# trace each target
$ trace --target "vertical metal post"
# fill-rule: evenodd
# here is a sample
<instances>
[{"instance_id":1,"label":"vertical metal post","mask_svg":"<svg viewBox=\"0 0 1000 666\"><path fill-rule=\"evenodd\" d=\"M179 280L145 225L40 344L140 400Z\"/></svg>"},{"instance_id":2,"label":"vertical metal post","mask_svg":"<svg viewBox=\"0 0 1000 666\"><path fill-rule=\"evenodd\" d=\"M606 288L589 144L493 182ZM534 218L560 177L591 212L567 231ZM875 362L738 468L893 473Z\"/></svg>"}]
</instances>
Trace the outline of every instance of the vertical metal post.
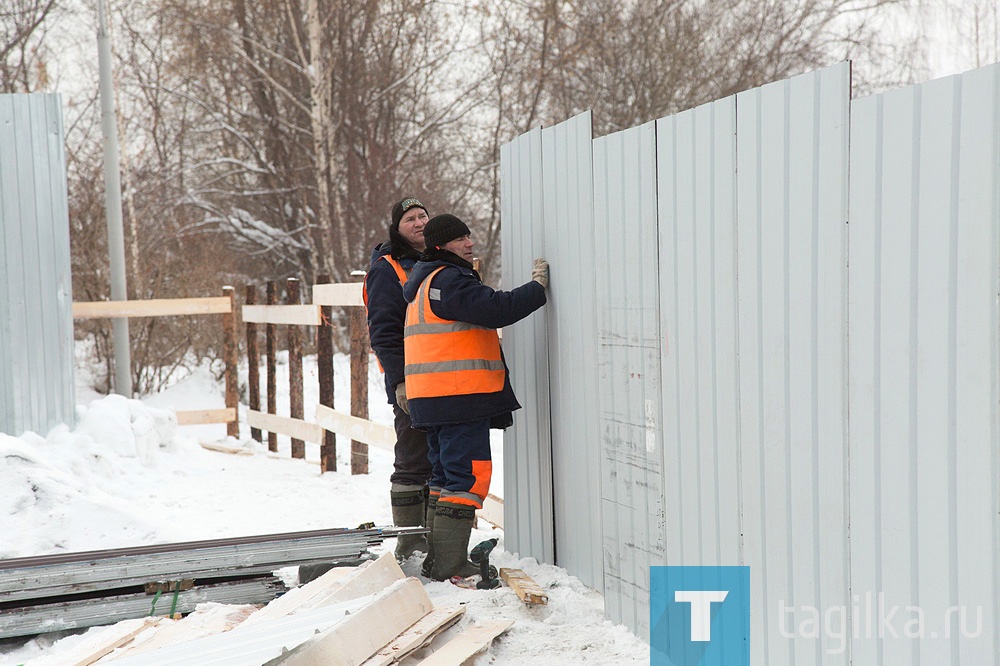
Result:
<instances>
[{"instance_id":1,"label":"vertical metal post","mask_svg":"<svg viewBox=\"0 0 1000 666\"><path fill-rule=\"evenodd\" d=\"M99 83L104 151L105 205L108 231L108 241L111 285L111 301L127 301L124 240L122 213L119 150L111 66L111 50L108 36L104 0L97 0L98 8ZM116 393L132 398L132 389L128 317L112 319L113 332L115 371L114 388Z\"/></svg>"}]
</instances>

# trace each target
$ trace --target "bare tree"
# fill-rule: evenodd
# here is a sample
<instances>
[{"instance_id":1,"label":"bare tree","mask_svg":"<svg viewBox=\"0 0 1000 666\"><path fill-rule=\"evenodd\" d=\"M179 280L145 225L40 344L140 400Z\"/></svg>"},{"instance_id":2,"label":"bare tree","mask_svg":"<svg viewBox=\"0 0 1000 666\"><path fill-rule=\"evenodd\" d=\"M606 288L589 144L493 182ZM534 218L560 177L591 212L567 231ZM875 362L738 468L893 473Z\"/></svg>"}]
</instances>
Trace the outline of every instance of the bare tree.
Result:
<instances>
[{"instance_id":1,"label":"bare tree","mask_svg":"<svg viewBox=\"0 0 1000 666\"><path fill-rule=\"evenodd\" d=\"M47 46L45 38L48 25L47 20L61 10L57 0L6 0L0 8L0 93L30 92L46 89L49 83Z\"/></svg>"}]
</instances>

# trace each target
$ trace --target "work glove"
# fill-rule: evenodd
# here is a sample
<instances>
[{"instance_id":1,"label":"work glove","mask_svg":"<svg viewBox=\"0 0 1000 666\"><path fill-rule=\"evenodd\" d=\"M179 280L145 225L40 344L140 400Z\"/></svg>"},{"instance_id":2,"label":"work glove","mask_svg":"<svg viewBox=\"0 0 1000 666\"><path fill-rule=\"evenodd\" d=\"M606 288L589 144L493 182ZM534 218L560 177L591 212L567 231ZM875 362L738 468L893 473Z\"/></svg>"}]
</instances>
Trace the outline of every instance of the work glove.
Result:
<instances>
[{"instance_id":1,"label":"work glove","mask_svg":"<svg viewBox=\"0 0 1000 666\"><path fill-rule=\"evenodd\" d=\"M408 402L406 392L405 381L397 384L395 391L396 403L404 413L409 414Z\"/></svg>"},{"instance_id":2,"label":"work glove","mask_svg":"<svg viewBox=\"0 0 1000 666\"><path fill-rule=\"evenodd\" d=\"M547 289L549 282L549 264L545 259L541 258L534 259L531 279L534 281L539 283L542 287Z\"/></svg>"}]
</instances>

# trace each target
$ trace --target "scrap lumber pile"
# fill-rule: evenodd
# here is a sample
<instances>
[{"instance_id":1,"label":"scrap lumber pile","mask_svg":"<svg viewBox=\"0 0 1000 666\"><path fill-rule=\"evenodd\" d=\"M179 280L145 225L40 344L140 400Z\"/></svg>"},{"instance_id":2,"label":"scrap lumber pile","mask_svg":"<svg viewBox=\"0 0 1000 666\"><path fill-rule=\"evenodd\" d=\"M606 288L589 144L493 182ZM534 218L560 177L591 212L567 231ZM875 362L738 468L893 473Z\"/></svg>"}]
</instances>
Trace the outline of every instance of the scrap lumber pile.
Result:
<instances>
[{"instance_id":1,"label":"scrap lumber pile","mask_svg":"<svg viewBox=\"0 0 1000 666\"><path fill-rule=\"evenodd\" d=\"M456 666L489 646L492 640L512 624L510 620L453 628L463 616L464 606L435 608L418 579L406 578L390 552L357 567L335 569L247 614L247 607L203 607L183 619L155 618L132 620L89 632L87 639L60 653L32 662L32 666L110 664L114 666L221 665L281 665L299 666L348 664L370 666L386 666L399 662Z\"/></svg>"},{"instance_id":2,"label":"scrap lumber pile","mask_svg":"<svg viewBox=\"0 0 1000 666\"><path fill-rule=\"evenodd\" d=\"M200 603L243 604L265 604L288 589L272 573L281 567L335 562L344 565L356 564L369 557L369 547L380 544L383 539L424 528L371 528L322 530L23 558L0 560L0 638L113 623L124 619L190 613Z\"/></svg>"}]
</instances>

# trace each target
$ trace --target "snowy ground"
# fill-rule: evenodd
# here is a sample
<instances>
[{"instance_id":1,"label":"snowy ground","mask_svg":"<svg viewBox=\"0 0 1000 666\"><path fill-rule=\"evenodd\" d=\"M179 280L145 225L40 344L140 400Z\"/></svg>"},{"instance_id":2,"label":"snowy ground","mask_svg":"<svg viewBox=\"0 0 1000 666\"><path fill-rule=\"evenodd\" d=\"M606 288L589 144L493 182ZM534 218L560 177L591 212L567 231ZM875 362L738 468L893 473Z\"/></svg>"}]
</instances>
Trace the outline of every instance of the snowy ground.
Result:
<instances>
[{"instance_id":1,"label":"snowy ground","mask_svg":"<svg viewBox=\"0 0 1000 666\"><path fill-rule=\"evenodd\" d=\"M116 396L100 397L88 389L85 372L78 379L78 424L73 430L61 425L44 437L30 433L18 438L0 435L0 536L0 559L4 558L289 531L354 526L369 520L384 526L391 523L388 501L391 454L373 447L370 451L370 475L350 475L348 442L338 442L338 472L319 475L317 448L307 444L307 461L288 459L288 441L279 439L281 451L276 455L250 440L248 429L226 444L250 450L253 455L233 455L205 450L197 443L224 440L225 426L175 426L170 410L223 407L222 391L206 369L181 381L160 394L142 402ZM549 592L549 605L528 610L506 586L492 591L467 591L446 583L427 582L426 589L436 604L461 603L467 607L464 623L505 618L516 620L511 629L476 660L476 664L522 664L543 659L550 664L609 664L646 663L649 647L624 628L603 619L603 598L563 570L503 551L503 532L483 524L473 534L473 542L493 536L501 540L491 559L496 565L522 568ZM40 656L54 657L80 639L81 633L0 641L0 666L27 663ZM372 419L391 424L391 410L384 400L381 378L374 370L370 384ZM337 408L348 409L347 358L337 357ZM306 405L316 404L315 358L305 360ZM501 465L497 464L492 491L502 494ZM405 572L416 575L417 561L404 563ZM494 458L500 459L500 436L495 433ZM287 389L279 398L279 414L287 405Z\"/></svg>"}]
</instances>

